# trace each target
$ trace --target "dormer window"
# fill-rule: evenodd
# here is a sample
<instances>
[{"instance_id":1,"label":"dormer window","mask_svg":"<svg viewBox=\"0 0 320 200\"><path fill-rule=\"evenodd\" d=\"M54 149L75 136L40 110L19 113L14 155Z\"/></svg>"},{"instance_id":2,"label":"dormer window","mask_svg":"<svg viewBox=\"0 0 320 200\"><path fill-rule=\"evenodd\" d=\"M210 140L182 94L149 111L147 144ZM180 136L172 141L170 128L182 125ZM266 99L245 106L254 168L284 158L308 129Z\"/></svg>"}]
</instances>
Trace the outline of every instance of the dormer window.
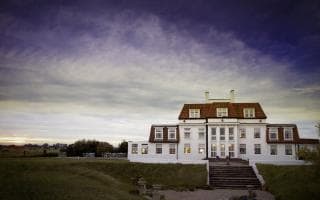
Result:
<instances>
[{"instance_id":1,"label":"dormer window","mask_svg":"<svg viewBox=\"0 0 320 200\"><path fill-rule=\"evenodd\" d=\"M172 128L168 128L168 139L171 140L175 140L176 138L176 128L174 127L170 127Z\"/></svg>"},{"instance_id":2,"label":"dormer window","mask_svg":"<svg viewBox=\"0 0 320 200\"><path fill-rule=\"evenodd\" d=\"M293 132L292 128L284 128L284 140L293 140Z\"/></svg>"},{"instance_id":3,"label":"dormer window","mask_svg":"<svg viewBox=\"0 0 320 200\"><path fill-rule=\"evenodd\" d=\"M270 141L274 141L278 140L278 129L276 128L270 128L269 131L269 139Z\"/></svg>"},{"instance_id":4,"label":"dormer window","mask_svg":"<svg viewBox=\"0 0 320 200\"><path fill-rule=\"evenodd\" d=\"M158 140L162 140L163 138L163 128L161 127L156 127L155 130L155 139Z\"/></svg>"},{"instance_id":5,"label":"dormer window","mask_svg":"<svg viewBox=\"0 0 320 200\"><path fill-rule=\"evenodd\" d=\"M244 117L245 118L254 118L255 116L255 109L253 108L245 108L243 109Z\"/></svg>"},{"instance_id":6,"label":"dormer window","mask_svg":"<svg viewBox=\"0 0 320 200\"><path fill-rule=\"evenodd\" d=\"M200 118L200 109L189 109L189 118Z\"/></svg>"},{"instance_id":7,"label":"dormer window","mask_svg":"<svg viewBox=\"0 0 320 200\"><path fill-rule=\"evenodd\" d=\"M218 108L216 109L217 117L227 117L228 115L228 108Z\"/></svg>"}]
</instances>

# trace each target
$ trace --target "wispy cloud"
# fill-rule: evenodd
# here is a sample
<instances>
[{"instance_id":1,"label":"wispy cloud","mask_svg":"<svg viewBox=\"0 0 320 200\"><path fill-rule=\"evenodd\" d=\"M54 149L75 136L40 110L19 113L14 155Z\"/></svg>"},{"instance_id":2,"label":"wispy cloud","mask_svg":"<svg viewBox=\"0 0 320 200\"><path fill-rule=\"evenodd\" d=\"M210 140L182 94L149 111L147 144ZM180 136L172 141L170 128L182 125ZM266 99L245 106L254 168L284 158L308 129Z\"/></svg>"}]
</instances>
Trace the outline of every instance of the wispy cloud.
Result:
<instances>
[{"instance_id":1,"label":"wispy cloud","mask_svg":"<svg viewBox=\"0 0 320 200\"><path fill-rule=\"evenodd\" d=\"M116 143L123 139L146 139L150 123L175 122L182 104L188 102L201 102L204 89L210 89L216 97L225 96L230 89L236 89L239 101L259 101L271 118L284 121L301 120L314 121L320 118L319 103L319 80L311 84L303 80L308 76L295 71L292 67L293 63L280 61L249 47L231 32L221 32L210 26L204 34L205 40L200 41L186 30L180 29L173 23L167 22L152 14L127 11L116 13L101 13L90 15L71 8L63 8L41 27L7 15L2 24L11 24L1 35L8 38L9 42L18 44L9 47L0 46L1 63L0 68L0 125L2 138L6 138L7 133L28 134L24 137L50 138L54 141L87 138L103 139ZM307 133L314 129L310 125ZM315 73L312 78L320 75Z\"/></svg>"}]
</instances>

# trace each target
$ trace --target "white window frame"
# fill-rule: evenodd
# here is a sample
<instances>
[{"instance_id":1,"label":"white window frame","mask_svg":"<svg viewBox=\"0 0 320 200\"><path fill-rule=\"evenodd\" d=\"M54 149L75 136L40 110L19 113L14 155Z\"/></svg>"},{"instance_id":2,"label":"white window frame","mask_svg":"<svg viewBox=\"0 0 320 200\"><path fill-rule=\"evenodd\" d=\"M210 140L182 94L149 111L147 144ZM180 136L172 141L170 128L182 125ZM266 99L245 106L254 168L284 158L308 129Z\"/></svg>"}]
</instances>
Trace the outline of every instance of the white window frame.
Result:
<instances>
[{"instance_id":1,"label":"white window frame","mask_svg":"<svg viewBox=\"0 0 320 200\"><path fill-rule=\"evenodd\" d=\"M155 140L162 140L163 138L163 127L155 127ZM159 133L160 135L161 133L161 137L157 137Z\"/></svg>"},{"instance_id":2,"label":"white window frame","mask_svg":"<svg viewBox=\"0 0 320 200\"><path fill-rule=\"evenodd\" d=\"M228 148L229 152L230 159L231 158L235 157L235 145L233 144L229 144Z\"/></svg>"},{"instance_id":3,"label":"white window frame","mask_svg":"<svg viewBox=\"0 0 320 200\"><path fill-rule=\"evenodd\" d=\"M239 144L239 153L242 154L246 154L246 144ZM241 151L241 149L243 150L245 151Z\"/></svg>"},{"instance_id":4,"label":"white window frame","mask_svg":"<svg viewBox=\"0 0 320 200\"><path fill-rule=\"evenodd\" d=\"M217 117L228 117L228 108L224 108L226 107L222 108L216 108L216 111Z\"/></svg>"},{"instance_id":5,"label":"white window frame","mask_svg":"<svg viewBox=\"0 0 320 200\"><path fill-rule=\"evenodd\" d=\"M269 128L269 135L268 136L270 141L277 141L278 139L278 128ZM276 138L272 138L271 135L274 134L276 135Z\"/></svg>"},{"instance_id":6,"label":"white window frame","mask_svg":"<svg viewBox=\"0 0 320 200\"><path fill-rule=\"evenodd\" d=\"M184 139L190 139L191 137L191 128L184 128ZM189 135L190 136L186 137L186 132L188 136Z\"/></svg>"},{"instance_id":7,"label":"white window frame","mask_svg":"<svg viewBox=\"0 0 320 200\"><path fill-rule=\"evenodd\" d=\"M228 128L229 136L229 141L233 141L234 139L234 129L235 131L234 127L230 127ZM230 131L231 130L233 131Z\"/></svg>"},{"instance_id":8,"label":"white window frame","mask_svg":"<svg viewBox=\"0 0 320 200\"><path fill-rule=\"evenodd\" d=\"M256 155L260 155L262 153L261 150L261 144L254 144L254 154ZM259 147L259 148L258 149L258 147ZM260 151L257 151L258 150Z\"/></svg>"},{"instance_id":9,"label":"white window frame","mask_svg":"<svg viewBox=\"0 0 320 200\"><path fill-rule=\"evenodd\" d=\"M243 110L244 118L255 118L255 109L253 108L244 108Z\"/></svg>"},{"instance_id":10,"label":"white window frame","mask_svg":"<svg viewBox=\"0 0 320 200\"><path fill-rule=\"evenodd\" d=\"M168 140L176 140L176 134L177 130L176 132L176 127L168 127ZM174 137L171 137L171 134L174 134Z\"/></svg>"},{"instance_id":11,"label":"white window frame","mask_svg":"<svg viewBox=\"0 0 320 200\"><path fill-rule=\"evenodd\" d=\"M211 139L212 141L216 141L217 137L217 127L212 127L211 130Z\"/></svg>"},{"instance_id":12,"label":"white window frame","mask_svg":"<svg viewBox=\"0 0 320 200\"><path fill-rule=\"evenodd\" d=\"M176 144L169 144L169 154L176 154Z\"/></svg>"},{"instance_id":13,"label":"white window frame","mask_svg":"<svg viewBox=\"0 0 320 200\"><path fill-rule=\"evenodd\" d=\"M189 118L200 118L200 109L189 109Z\"/></svg>"},{"instance_id":14,"label":"white window frame","mask_svg":"<svg viewBox=\"0 0 320 200\"><path fill-rule=\"evenodd\" d=\"M260 139L261 137L261 128L257 127L255 128L254 129L254 139ZM259 137L256 137L256 135L257 133Z\"/></svg>"},{"instance_id":15,"label":"white window frame","mask_svg":"<svg viewBox=\"0 0 320 200\"><path fill-rule=\"evenodd\" d=\"M131 154L138 154L138 144L132 144L131 147Z\"/></svg>"},{"instance_id":16,"label":"white window frame","mask_svg":"<svg viewBox=\"0 0 320 200\"><path fill-rule=\"evenodd\" d=\"M293 139L293 128L291 127L287 127L285 128L284 129L284 133L283 138L284 136L284 140L288 141L292 141ZM290 131L290 133L291 137L289 138L286 137L286 131Z\"/></svg>"},{"instance_id":17,"label":"white window frame","mask_svg":"<svg viewBox=\"0 0 320 200\"><path fill-rule=\"evenodd\" d=\"M292 144L285 144L285 155L293 155L293 149ZM288 154L288 150L290 150L290 154ZM291 146L290 147L290 148L287 147Z\"/></svg>"},{"instance_id":18,"label":"white window frame","mask_svg":"<svg viewBox=\"0 0 320 200\"><path fill-rule=\"evenodd\" d=\"M191 147L190 143L185 143L184 146L184 154L191 154Z\"/></svg>"},{"instance_id":19,"label":"white window frame","mask_svg":"<svg viewBox=\"0 0 320 200\"><path fill-rule=\"evenodd\" d=\"M156 154L162 154L163 151L162 150L162 144L156 144ZM160 149L161 151L157 151Z\"/></svg>"},{"instance_id":20,"label":"white window frame","mask_svg":"<svg viewBox=\"0 0 320 200\"><path fill-rule=\"evenodd\" d=\"M198 147L198 153L200 154L204 154L205 152L205 144L199 144Z\"/></svg>"},{"instance_id":21,"label":"white window frame","mask_svg":"<svg viewBox=\"0 0 320 200\"><path fill-rule=\"evenodd\" d=\"M220 127L219 129L220 137L220 141L225 141L226 139L226 131L225 127ZM224 131L221 131L222 130Z\"/></svg>"},{"instance_id":22,"label":"white window frame","mask_svg":"<svg viewBox=\"0 0 320 200\"><path fill-rule=\"evenodd\" d=\"M205 129L203 128L199 128L198 131L198 139L201 140L205 139Z\"/></svg>"},{"instance_id":23,"label":"white window frame","mask_svg":"<svg viewBox=\"0 0 320 200\"><path fill-rule=\"evenodd\" d=\"M245 139L246 137L246 128L241 128L239 129L240 135L239 133L240 139Z\"/></svg>"},{"instance_id":24,"label":"white window frame","mask_svg":"<svg viewBox=\"0 0 320 200\"><path fill-rule=\"evenodd\" d=\"M141 154L148 154L148 144L141 144Z\"/></svg>"},{"instance_id":25,"label":"white window frame","mask_svg":"<svg viewBox=\"0 0 320 200\"><path fill-rule=\"evenodd\" d=\"M221 157L225 157L226 156L225 145L226 144L220 144L220 153Z\"/></svg>"},{"instance_id":26,"label":"white window frame","mask_svg":"<svg viewBox=\"0 0 320 200\"><path fill-rule=\"evenodd\" d=\"M278 153L278 151L277 144L271 144L270 147L270 155L277 155ZM273 151L273 150L275 150L274 154Z\"/></svg>"},{"instance_id":27,"label":"white window frame","mask_svg":"<svg viewBox=\"0 0 320 200\"><path fill-rule=\"evenodd\" d=\"M217 155L217 145L215 144L211 144L211 157L216 157Z\"/></svg>"}]
</instances>

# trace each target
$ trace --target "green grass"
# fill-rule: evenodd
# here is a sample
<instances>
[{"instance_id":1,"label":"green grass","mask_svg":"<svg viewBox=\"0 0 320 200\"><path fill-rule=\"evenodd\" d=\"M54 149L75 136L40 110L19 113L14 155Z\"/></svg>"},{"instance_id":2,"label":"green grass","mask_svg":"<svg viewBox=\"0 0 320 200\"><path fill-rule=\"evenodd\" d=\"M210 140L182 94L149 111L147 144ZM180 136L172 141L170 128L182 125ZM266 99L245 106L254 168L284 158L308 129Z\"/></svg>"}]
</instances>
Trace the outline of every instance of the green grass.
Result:
<instances>
[{"instance_id":1,"label":"green grass","mask_svg":"<svg viewBox=\"0 0 320 200\"><path fill-rule=\"evenodd\" d=\"M155 164L148 164L130 163L126 161L117 161L90 159L83 159L79 160L64 158L0 158L0 199L12 200L21 199L43 200L56 199L54 200L67 199L88 200L93 199L97 200L104 199L140 199L142 198L129 192L136 189L132 182L132 178L143 176L149 184L161 184L173 189L192 188L202 186L206 184L206 169L204 165Z\"/></svg>"},{"instance_id":2,"label":"green grass","mask_svg":"<svg viewBox=\"0 0 320 200\"><path fill-rule=\"evenodd\" d=\"M263 176L266 182L267 189L274 194L277 200L320 200L320 171L319 167L311 166L286 166L264 165L260 164L257 166L259 171Z\"/></svg>"},{"instance_id":3,"label":"green grass","mask_svg":"<svg viewBox=\"0 0 320 200\"><path fill-rule=\"evenodd\" d=\"M4 158L21 157L36 157L43 156L44 152L45 149L42 147L26 147L22 146L8 147L1 147L0 145L0 158ZM58 149L50 148L45 150L47 154L54 153L59 154L59 150Z\"/></svg>"}]
</instances>

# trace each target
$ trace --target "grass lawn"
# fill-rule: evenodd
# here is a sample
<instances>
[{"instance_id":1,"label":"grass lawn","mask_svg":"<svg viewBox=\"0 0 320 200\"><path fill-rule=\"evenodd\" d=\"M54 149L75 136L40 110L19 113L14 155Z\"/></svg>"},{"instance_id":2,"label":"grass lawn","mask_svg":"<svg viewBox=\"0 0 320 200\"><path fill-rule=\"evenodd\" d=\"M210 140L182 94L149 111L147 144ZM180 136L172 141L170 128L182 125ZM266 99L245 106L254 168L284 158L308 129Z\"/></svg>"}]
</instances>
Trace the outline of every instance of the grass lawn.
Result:
<instances>
[{"instance_id":1,"label":"grass lawn","mask_svg":"<svg viewBox=\"0 0 320 200\"><path fill-rule=\"evenodd\" d=\"M259 170L260 174L262 174L266 182L266 185L269 191L274 194L277 200L320 200L320 169L314 166L285 166L265 165L259 164L257 166Z\"/></svg>"},{"instance_id":2,"label":"grass lawn","mask_svg":"<svg viewBox=\"0 0 320 200\"><path fill-rule=\"evenodd\" d=\"M126 161L117 161L90 159L83 159L79 160L66 158L0 158L0 199L12 200L23 199L42 200L53 199L57 200L62 199L67 199L88 200L93 199L97 200L104 199L141 199L140 197L129 192L136 189L132 183L132 179L142 175L149 184L162 184L169 188L179 189L180 188L192 188L202 186L206 184L206 170L205 165L190 165L168 164L148 164L130 163Z\"/></svg>"}]
</instances>

